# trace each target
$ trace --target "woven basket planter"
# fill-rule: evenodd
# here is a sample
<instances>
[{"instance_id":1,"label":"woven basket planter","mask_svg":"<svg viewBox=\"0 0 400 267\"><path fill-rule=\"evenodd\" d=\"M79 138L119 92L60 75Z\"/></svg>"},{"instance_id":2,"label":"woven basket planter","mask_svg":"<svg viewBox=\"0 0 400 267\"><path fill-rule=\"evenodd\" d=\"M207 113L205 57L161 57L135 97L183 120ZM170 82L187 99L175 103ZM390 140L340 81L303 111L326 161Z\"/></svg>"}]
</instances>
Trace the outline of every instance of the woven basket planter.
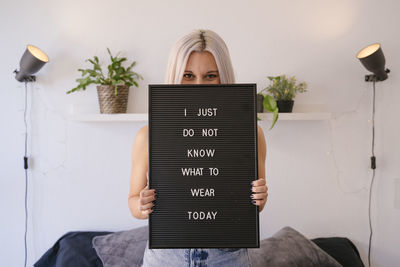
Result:
<instances>
[{"instance_id":1,"label":"woven basket planter","mask_svg":"<svg viewBox=\"0 0 400 267\"><path fill-rule=\"evenodd\" d=\"M110 114L115 113L126 113L129 93L129 86L125 85L117 85L117 95L115 95L115 90L113 86L105 85L98 85L97 88L100 111L102 113Z\"/></svg>"}]
</instances>

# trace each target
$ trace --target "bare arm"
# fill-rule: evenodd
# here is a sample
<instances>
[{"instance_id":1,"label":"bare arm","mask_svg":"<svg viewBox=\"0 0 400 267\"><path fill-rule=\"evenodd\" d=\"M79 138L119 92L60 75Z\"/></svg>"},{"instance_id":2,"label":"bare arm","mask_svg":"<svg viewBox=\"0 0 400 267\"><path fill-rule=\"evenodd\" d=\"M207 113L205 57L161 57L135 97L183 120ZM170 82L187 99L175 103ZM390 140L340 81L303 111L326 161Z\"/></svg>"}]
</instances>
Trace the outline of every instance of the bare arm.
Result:
<instances>
[{"instance_id":1,"label":"bare arm","mask_svg":"<svg viewBox=\"0 0 400 267\"><path fill-rule=\"evenodd\" d=\"M149 191L147 182L148 162L148 128L149 127L145 126L140 129L135 138L132 148L132 155L131 153L132 163L130 181L130 189L128 198L128 202L131 213L135 218L140 219L147 219L149 214L152 212L151 208L155 205L151 202L155 199L154 189L150 190Z\"/></svg>"},{"instance_id":2,"label":"bare arm","mask_svg":"<svg viewBox=\"0 0 400 267\"><path fill-rule=\"evenodd\" d=\"M259 213L263 210L267 200L268 194L268 189L266 185L265 172L266 149L266 143L263 131L259 125L258 128L258 180L255 181L253 187L253 192L255 192L255 201L257 202L254 204L259 206Z\"/></svg>"}]
</instances>

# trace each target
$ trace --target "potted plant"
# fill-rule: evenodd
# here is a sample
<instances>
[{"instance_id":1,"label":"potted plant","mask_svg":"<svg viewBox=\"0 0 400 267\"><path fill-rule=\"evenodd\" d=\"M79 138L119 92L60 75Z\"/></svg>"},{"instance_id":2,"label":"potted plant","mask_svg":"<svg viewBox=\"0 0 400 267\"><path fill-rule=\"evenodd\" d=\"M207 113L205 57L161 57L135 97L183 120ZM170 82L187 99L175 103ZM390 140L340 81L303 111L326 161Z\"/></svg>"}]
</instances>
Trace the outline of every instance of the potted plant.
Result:
<instances>
[{"instance_id":1,"label":"potted plant","mask_svg":"<svg viewBox=\"0 0 400 267\"><path fill-rule=\"evenodd\" d=\"M273 97L276 101L279 112L292 112L294 101L296 94L299 93L306 92L307 84L304 82L296 83L296 79L294 76L288 77L285 75L278 76L269 76L270 84L267 88L264 88L261 92L267 90Z\"/></svg>"},{"instance_id":2,"label":"potted plant","mask_svg":"<svg viewBox=\"0 0 400 267\"><path fill-rule=\"evenodd\" d=\"M112 62L107 66L108 72L106 77L100 65L98 57L94 55L93 59L89 59L85 60L93 64L92 68L84 69L78 69L81 73L81 78L76 79L78 85L66 93L69 94L78 90L85 90L88 85L93 84L97 84L98 99L101 113L126 113L130 86L134 85L138 87L137 81L144 78L131 70L136 65L136 60L126 68L121 64L128 59L125 57L118 57L119 53L114 57L108 47L107 50Z\"/></svg>"}]
</instances>

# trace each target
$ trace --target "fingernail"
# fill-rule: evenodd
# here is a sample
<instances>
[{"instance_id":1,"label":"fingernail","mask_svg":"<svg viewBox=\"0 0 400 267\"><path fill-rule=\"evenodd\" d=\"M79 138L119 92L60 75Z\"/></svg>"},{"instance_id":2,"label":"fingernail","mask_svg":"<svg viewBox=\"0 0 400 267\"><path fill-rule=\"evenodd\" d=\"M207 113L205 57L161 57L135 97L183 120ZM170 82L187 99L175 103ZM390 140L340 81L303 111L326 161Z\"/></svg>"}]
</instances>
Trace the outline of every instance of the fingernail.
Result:
<instances>
[{"instance_id":1,"label":"fingernail","mask_svg":"<svg viewBox=\"0 0 400 267\"><path fill-rule=\"evenodd\" d=\"M255 200L250 201L254 204L256 203Z\"/></svg>"},{"instance_id":2,"label":"fingernail","mask_svg":"<svg viewBox=\"0 0 400 267\"><path fill-rule=\"evenodd\" d=\"M253 181L252 180L251 185L253 185Z\"/></svg>"},{"instance_id":3,"label":"fingernail","mask_svg":"<svg viewBox=\"0 0 400 267\"><path fill-rule=\"evenodd\" d=\"M254 195L250 195L251 198L254 198Z\"/></svg>"}]
</instances>

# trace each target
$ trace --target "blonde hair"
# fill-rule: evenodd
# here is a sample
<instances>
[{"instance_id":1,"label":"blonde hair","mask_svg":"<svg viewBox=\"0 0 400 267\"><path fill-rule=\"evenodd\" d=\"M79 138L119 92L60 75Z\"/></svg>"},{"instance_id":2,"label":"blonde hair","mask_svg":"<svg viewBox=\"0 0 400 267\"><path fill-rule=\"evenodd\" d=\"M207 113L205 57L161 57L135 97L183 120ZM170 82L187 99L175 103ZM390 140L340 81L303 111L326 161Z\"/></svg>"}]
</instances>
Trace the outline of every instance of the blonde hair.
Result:
<instances>
[{"instance_id":1,"label":"blonde hair","mask_svg":"<svg viewBox=\"0 0 400 267\"><path fill-rule=\"evenodd\" d=\"M217 65L220 77L220 83L235 83L235 78L233 69L228 49L222 38L214 32L210 30L196 29L185 35L180 38L171 49L165 78L165 84L180 84L182 80L183 76L189 56L194 51L198 52L207 51L213 55Z\"/></svg>"}]
</instances>

